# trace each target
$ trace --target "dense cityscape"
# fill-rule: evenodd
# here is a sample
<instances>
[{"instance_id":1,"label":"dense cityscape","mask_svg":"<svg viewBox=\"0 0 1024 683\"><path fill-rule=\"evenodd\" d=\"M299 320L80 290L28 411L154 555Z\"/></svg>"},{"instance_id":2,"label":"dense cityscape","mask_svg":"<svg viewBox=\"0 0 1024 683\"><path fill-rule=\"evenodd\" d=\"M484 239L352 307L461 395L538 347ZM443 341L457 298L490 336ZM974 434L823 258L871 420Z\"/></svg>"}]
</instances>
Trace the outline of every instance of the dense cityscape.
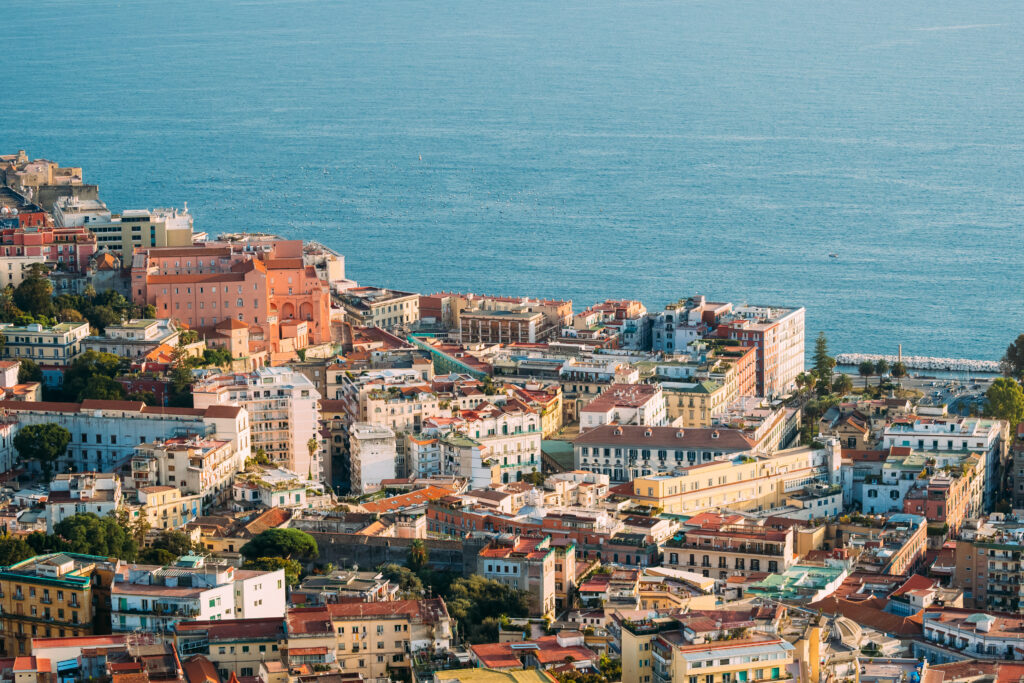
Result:
<instances>
[{"instance_id":1,"label":"dense cityscape","mask_svg":"<svg viewBox=\"0 0 1024 683\"><path fill-rule=\"evenodd\" d=\"M66 681L248 683L752 683L763 681L890 683L1017 681L1024 671L1024 335L1001 358L981 361L904 356L893 339L894 354L831 356L826 334L805 330L804 309L780 291L778 301L730 302L728 290L688 295L656 311L633 299L588 303L532 298L529 293L411 292L348 280L345 256L318 242L284 239L265 231L218 234L195 224L188 208L109 208L82 169L16 152L0 159L0 405L0 680L27 683Z\"/></svg>"}]
</instances>

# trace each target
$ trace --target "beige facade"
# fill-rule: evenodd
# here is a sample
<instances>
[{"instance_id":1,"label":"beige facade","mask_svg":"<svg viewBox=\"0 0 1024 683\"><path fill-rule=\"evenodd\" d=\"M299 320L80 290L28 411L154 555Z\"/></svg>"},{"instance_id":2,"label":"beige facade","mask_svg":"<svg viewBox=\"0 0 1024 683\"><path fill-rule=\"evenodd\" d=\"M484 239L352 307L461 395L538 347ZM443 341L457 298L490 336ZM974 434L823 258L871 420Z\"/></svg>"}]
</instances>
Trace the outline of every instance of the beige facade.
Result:
<instances>
[{"instance_id":1,"label":"beige facade","mask_svg":"<svg viewBox=\"0 0 1024 683\"><path fill-rule=\"evenodd\" d=\"M817 481L830 482L833 476L837 476L839 465L839 448L818 450L804 446L781 451L770 457L752 456L714 461L676 470L675 474L658 475L638 478L633 481L632 499L641 504L653 506L671 514L694 514L718 508L730 508L738 510L765 510L784 505L787 496L809 483Z\"/></svg>"}]
</instances>

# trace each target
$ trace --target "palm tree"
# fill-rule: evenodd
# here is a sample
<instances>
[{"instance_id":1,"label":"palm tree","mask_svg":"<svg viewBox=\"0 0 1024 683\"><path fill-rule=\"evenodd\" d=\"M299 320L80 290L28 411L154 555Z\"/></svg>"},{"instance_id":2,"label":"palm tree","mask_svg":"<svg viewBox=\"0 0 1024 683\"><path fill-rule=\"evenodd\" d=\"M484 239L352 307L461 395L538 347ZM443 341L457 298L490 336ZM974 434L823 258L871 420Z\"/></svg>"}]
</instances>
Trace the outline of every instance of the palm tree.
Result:
<instances>
[{"instance_id":1,"label":"palm tree","mask_svg":"<svg viewBox=\"0 0 1024 683\"><path fill-rule=\"evenodd\" d=\"M851 392L853 388L853 383L851 378L845 374L839 374L834 381L832 385L833 392L840 395L845 395Z\"/></svg>"},{"instance_id":2,"label":"palm tree","mask_svg":"<svg viewBox=\"0 0 1024 683\"><path fill-rule=\"evenodd\" d=\"M858 367L858 372L865 380L865 390L868 385L867 380L875 371L875 364L870 361L862 361Z\"/></svg>"},{"instance_id":3,"label":"palm tree","mask_svg":"<svg viewBox=\"0 0 1024 683\"><path fill-rule=\"evenodd\" d=\"M890 368L889 363L884 359L879 359L875 365L875 372L879 377L879 386L881 386L882 378L885 374L889 372Z\"/></svg>"},{"instance_id":4,"label":"palm tree","mask_svg":"<svg viewBox=\"0 0 1024 683\"><path fill-rule=\"evenodd\" d=\"M907 374L907 367L902 361L898 361L893 364L890 370L891 375L897 379L898 381Z\"/></svg>"}]
</instances>

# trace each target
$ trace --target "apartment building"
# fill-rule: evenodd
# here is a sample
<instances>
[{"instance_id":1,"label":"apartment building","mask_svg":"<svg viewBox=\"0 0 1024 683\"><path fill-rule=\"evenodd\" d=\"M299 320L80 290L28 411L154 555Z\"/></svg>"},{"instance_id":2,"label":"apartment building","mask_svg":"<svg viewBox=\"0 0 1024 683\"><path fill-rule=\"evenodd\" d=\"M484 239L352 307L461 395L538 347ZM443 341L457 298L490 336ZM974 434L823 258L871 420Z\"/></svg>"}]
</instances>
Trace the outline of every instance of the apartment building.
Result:
<instances>
[{"instance_id":1,"label":"apartment building","mask_svg":"<svg viewBox=\"0 0 1024 683\"><path fill-rule=\"evenodd\" d=\"M290 668L305 665L361 675L365 679L389 677L394 669L411 669L413 654L426 649L448 650L452 636L452 623L442 599L436 598L425 600L403 600L384 602L331 604L320 607L290 609L286 616L287 639L285 657Z\"/></svg>"},{"instance_id":2,"label":"apartment building","mask_svg":"<svg viewBox=\"0 0 1024 683\"><path fill-rule=\"evenodd\" d=\"M551 536L536 537L512 536L503 536L493 539L478 555L476 573L514 588L527 591L530 596L530 616L553 616L556 605L556 554L551 545Z\"/></svg>"},{"instance_id":3,"label":"apartment building","mask_svg":"<svg viewBox=\"0 0 1024 683\"><path fill-rule=\"evenodd\" d=\"M232 483L235 475L244 469L246 463L232 447L230 442L211 438L187 437L173 437L166 439L138 445L130 459L130 478L126 478L126 487L138 491L146 488L170 486L176 487L186 496L198 496L203 510L213 505L223 503L230 499Z\"/></svg>"},{"instance_id":4,"label":"apartment building","mask_svg":"<svg viewBox=\"0 0 1024 683\"><path fill-rule=\"evenodd\" d=\"M482 403L472 410L458 411L458 421L452 423L454 429L480 445L481 449L499 470L501 483L520 481L525 475L541 470L541 428L540 417L536 411L518 399L509 398L503 403ZM443 473L448 475L465 476L461 467L455 472L451 462L446 462Z\"/></svg>"},{"instance_id":5,"label":"apartment building","mask_svg":"<svg viewBox=\"0 0 1024 683\"><path fill-rule=\"evenodd\" d=\"M586 360L571 357L563 361L557 372L558 379L562 387L565 420L570 421L578 420L582 408L608 388L615 384L636 384L639 380L639 370L633 365L618 359L605 360L597 358Z\"/></svg>"},{"instance_id":6,"label":"apartment building","mask_svg":"<svg viewBox=\"0 0 1024 683\"><path fill-rule=\"evenodd\" d=\"M187 494L178 486L155 485L157 486L143 486L136 489L136 501L126 506L132 519L146 518L151 529L160 530L181 529L202 513L203 505L203 495L199 493Z\"/></svg>"},{"instance_id":7,"label":"apartment building","mask_svg":"<svg viewBox=\"0 0 1024 683\"><path fill-rule=\"evenodd\" d=\"M674 468L707 463L729 456L751 453L758 446L741 430L719 428L701 429L685 429L673 427L607 424L595 427L583 433L573 441L575 468L608 475L613 482L622 482Z\"/></svg>"},{"instance_id":8,"label":"apartment building","mask_svg":"<svg viewBox=\"0 0 1024 683\"><path fill-rule=\"evenodd\" d=\"M211 662L223 680L228 680L232 673L243 678L254 677L259 673L261 664L265 662L279 662L281 657L280 646L286 638L284 615L260 618L176 622L171 628L174 646L181 658L186 659L199 654Z\"/></svg>"},{"instance_id":9,"label":"apartment building","mask_svg":"<svg viewBox=\"0 0 1024 683\"><path fill-rule=\"evenodd\" d=\"M692 515L719 508L749 511L762 511L784 506L788 497L813 483L836 483L840 464L838 444L820 449L801 447L780 451L769 457L743 451L717 459L710 450L708 461L682 466L667 474L637 475L632 482L631 500L660 509L667 513ZM703 456L704 451L693 451L697 455Z\"/></svg>"},{"instance_id":10,"label":"apartment building","mask_svg":"<svg viewBox=\"0 0 1024 683\"><path fill-rule=\"evenodd\" d=\"M342 293L341 300L347 318L353 325L363 327L377 327L387 330L407 327L420 319L419 304L420 295L413 293L374 287L352 287Z\"/></svg>"},{"instance_id":11,"label":"apartment building","mask_svg":"<svg viewBox=\"0 0 1024 683\"><path fill-rule=\"evenodd\" d=\"M4 270L0 277L6 276L1 282L5 285L16 286L19 275L17 267L22 266L22 274L32 263L43 263L53 269L71 273L85 273L92 257L97 251L97 238L85 227L56 228L43 225L29 226L22 224L15 227L0 227L0 257ZM30 213L18 213L19 218L29 217Z\"/></svg>"},{"instance_id":12,"label":"apartment building","mask_svg":"<svg viewBox=\"0 0 1024 683\"><path fill-rule=\"evenodd\" d=\"M665 566L693 572L722 581L734 576L744 577L762 572L779 573L786 571L794 562L793 528L779 530L745 522L738 515L704 513L688 520L681 531L666 542L663 553Z\"/></svg>"},{"instance_id":13,"label":"apartment building","mask_svg":"<svg viewBox=\"0 0 1024 683\"><path fill-rule=\"evenodd\" d=\"M157 568L141 565L129 565L121 569L110 586L111 602L111 626L114 632L135 632L168 633L180 621L234 619L255 619L282 616L286 607L284 570L268 572L238 569L231 565L212 561L202 556L184 555L173 565Z\"/></svg>"},{"instance_id":14,"label":"apartment building","mask_svg":"<svg viewBox=\"0 0 1024 683\"><path fill-rule=\"evenodd\" d=\"M927 547L927 520L922 516L903 513L892 513L880 521L873 519L867 524L839 525L842 530L843 546L858 554L855 568L861 571L876 574L902 575L915 571L923 561Z\"/></svg>"},{"instance_id":15,"label":"apartment building","mask_svg":"<svg viewBox=\"0 0 1024 683\"><path fill-rule=\"evenodd\" d=\"M275 507L299 509L318 507L325 503L330 503L322 483L309 481L308 475L303 475L278 467L259 467L247 471L235 477L232 489L232 500L238 503L268 508Z\"/></svg>"},{"instance_id":16,"label":"apartment building","mask_svg":"<svg viewBox=\"0 0 1024 683\"><path fill-rule=\"evenodd\" d=\"M1024 550L1024 521L1013 514L992 513L988 516L970 520L962 527L955 549L955 568L951 584L964 590L965 604L980 609L1019 614L1024 612L1024 567L1020 561Z\"/></svg>"},{"instance_id":17,"label":"apartment building","mask_svg":"<svg viewBox=\"0 0 1024 683\"><path fill-rule=\"evenodd\" d=\"M35 637L73 637L93 634L97 604L108 599L103 590L103 586L108 586L119 561L115 558L106 558L68 553L54 553L33 557L0 569L0 625L0 651L4 656L11 657L31 654L31 639Z\"/></svg>"},{"instance_id":18,"label":"apartment building","mask_svg":"<svg viewBox=\"0 0 1024 683\"><path fill-rule=\"evenodd\" d=\"M442 311L439 320L453 330L458 330L463 343L535 342L553 338L564 328L573 327L572 301L534 299L527 297L512 297L442 292L421 298L428 311Z\"/></svg>"},{"instance_id":19,"label":"apartment building","mask_svg":"<svg viewBox=\"0 0 1024 683\"><path fill-rule=\"evenodd\" d=\"M1006 423L998 420L955 416L935 417L910 415L894 419L883 430L882 448L907 447L929 458L977 453L983 461L984 479L984 490L983 497L986 510L990 510L999 497L1000 479L1009 443L1009 429Z\"/></svg>"},{"instance_id":20,"label":"apartment building","mask_svg":"<svg viewBox=\"0 0 1024 683\"><path fill-rule=\"evenodd\" d=\"M55 526L65 519L78 514L91 513L101 517L114 513L122 503L121 480L117 474L111 473L86 472L57 474L50 483L45 503L45 514L47 526L47 532L53 534Z\"/></svg>"},{"instance_id":21,"label":"apartment building","mask_svg":"<svg viewBox=\"0 0 1024 683\"><path fill-rule=\"evenodd\" d=\"M732 340L744 347L752 347L756 350L757 369L757 396L772 397L782 395L795 387L795 378L804 371L804 327L805 309L768 306L741 305L733 308L730 314L720 318L715 336Z\"/></svg>"},{"instance_id":22,"label":"apartment building","mask_svg":"<svg viewBox=\"0 0 1024 683\"><path fill-rule=\"evenodd\" d=\"M370 493L379 490L384 479L392 479L396 477L396 459L397 455L396 438L394 431L385 426L367 423L354 423L349 430L349 456L351 476L351 491L358 494Z\"/></svg>"},{"instance_id":23,"label":"apartment building","mask_svg":"<svg viewBox=\"0 0 1024 683\"><path fill-rule=\"evenodd\" d=\"M287 367L262 367L247 373L211 376L193 385L193 404L198 410L213 406L242 406L249 416L253 452L260 449L275 463L289 470L306 475L314 481L321 481L330 476L324 469L330 465L321 456L319 429L319 406L320 394L305 376Z\"/></svg>"},{"instance_id":24,"label":"apartment building","mask_svg":"<svg viewBox=\"0 0 1024 683\"><path fill-rule=\"evenodd\" d=\"M178 344L180 333L178 326L170 319L132 319L119 324L106 326L103 336L87 336L82 343L82 350L92 350L103 353L111 353L125 358L134 359L141 358L160 345L174 346Z\"/></svg>"},{"instance_id":25,"label":"apartment building","mask_svg":"<svg viewBox=\"0 0 1024 683\"><path fill-rule=\"evenodd\" d=\"M70 467L77 471L114 472L121 470L129 474L131 461L137 447L144 444L177 439L208 439L228 443L224 460L232 462L238 471L251 454L248 412L242 407L218 405L200 409L145 406L142 402L87 399L80 403L0 401L0 408L16 421L18 429L29 424L55 423L70 431L71 440L65 453L54 462L54 471L68 471Z\"/></svg>"},{"instance_id":26,"label":"apartment building","mask_svg":"<svg viewBox=\"0 0 1024 683\"><path fill-rule=\"evenodd\" d=\"M62 369L68 365L85 350L83 341L90 335L90 327L88 323L72 323L68 322L46 327L37 323L21 326L10 324L0 324L0 330L6 341L2 349L2 358L7 359L27 359L32 360L44 368L44 383L51 386L60 386L63 382Z\"/></svg>"},{"instance_id":27,"label":"apartment building","mask_svg":"<svg viewBox=\"0 0 1024 683\"><path fill-rule=\"evenodd\" d=\"M146 248L187 248L193 245L193 218L186 207L182 209L168 208L125 210L119 215L107 214L105 218L99 214L90 215L83 223L96 237L98 247L116 253L124 263L131 263L135 249ZM80 213L69 209L74 209L74 200L67 200L61 208L61 215L56 218L59 223L65 223L69 220L77 221Z\"/></svg>"},{"instance_id":28,"label":"apartment building","mask_svg":"<svg viewBox=\"0 0 1024 683\"><path fill-rule=\"evenodd\" d=\"M614 424L625 425L647 425L658 426L666 424L666 414L665 401L661 385L657 384L612 384L580 410L580 430L585 431L604 425Z\"/></svg>"},{"instance_id":29,"label":"apartment building","mask_svg":"<svg viewBox=\"0 0 1024 683\"><path fill-rule=\"evenodd\" d=\"M758 631L746 637L718 639L696 634L693 629L672 619L635 621L623 621L621 635L622 645L622 683L695 683L735 683L739 681L756 682L787 679L793 676L795 647L785 639Z\"/></svg>"},{"instance_id":30,"label":"apartment building","mask_svg":"<svg viewBox=\"0 0 1024 683\"><path fill-rule=\"evenodd\" d=\"M173 318L193 328L213 332L218 324L226 319L236 319L250 326L249 343L253 352L292 353L302 348L301 343L320 344L331 340L330 286L318 276L316 267L304 265L302 240L278 240L256 246L246 243L213 243L188 247L144 248L135 252L131 268L132 298L135 303L153 305L160 317Z\"/></svg>"},{"instance_id":31,"label":"apartment building","mask_svg":"<svg viewBox=\"0 0 1024 683\"><path fill-rule=\"evenodd\" d=\"M925 609L923 615L923 633L925 640L935 643L947 649L958 651L971 660L1024 660L1024 652L1021 648L1021 641L1024 636L1024 619L998 614L991 614L970 610L946 607Z\"/></svg>"}]
</instances>

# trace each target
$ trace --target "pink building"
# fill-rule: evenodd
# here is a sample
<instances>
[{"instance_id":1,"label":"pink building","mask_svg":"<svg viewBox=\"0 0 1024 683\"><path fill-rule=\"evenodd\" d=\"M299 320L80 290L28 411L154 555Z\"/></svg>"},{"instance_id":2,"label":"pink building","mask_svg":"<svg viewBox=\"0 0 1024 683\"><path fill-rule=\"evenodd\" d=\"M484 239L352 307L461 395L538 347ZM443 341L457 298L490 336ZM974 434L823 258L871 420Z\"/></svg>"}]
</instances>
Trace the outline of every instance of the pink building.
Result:
<instances>
[{"instance_id":1,"label":"pink building","mask_svg":"<svg viewBox=\"0 0 1024 683\"><path fill-rule=\"evenodd\" d=\"M330 340L330 296L328 283L320 278L313 266L303 265L302 242L297 240L282 240L263 244L261 249L254 249L244 244L213 244L176 248L154 248L137 250L132 263L132 294L134 302L154 305L159 316L173 318L192 328L213 330L226 319L234 319L249 325L249 347L254 351L288 352Z\"/></svg>"}]
</instances>

